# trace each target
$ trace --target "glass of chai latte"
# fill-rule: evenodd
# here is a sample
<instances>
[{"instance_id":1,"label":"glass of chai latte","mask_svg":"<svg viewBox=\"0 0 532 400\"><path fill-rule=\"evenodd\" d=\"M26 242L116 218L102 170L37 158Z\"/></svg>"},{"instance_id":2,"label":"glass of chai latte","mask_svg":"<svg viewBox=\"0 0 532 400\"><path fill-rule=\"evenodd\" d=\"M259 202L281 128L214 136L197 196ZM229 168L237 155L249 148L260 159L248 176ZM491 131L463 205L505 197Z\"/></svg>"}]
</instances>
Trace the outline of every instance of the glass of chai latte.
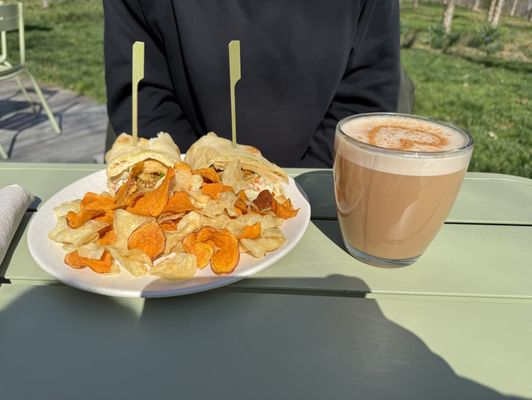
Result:
<instances>
[{"instance_id":1,"label":"glass of chai latte","mask_svg":"<svg viewBox=\"0 0 532 400\"><path fill-rule=\"evenodd\" d=\"M453 126L425 118L408 115L389 113L372 113L352 116L341 120L337 126L335 138L335 158L333 170L337 211L344 242L351 255L368 264L385 267L405 266L414 262L422 255L441 227L451 208L464 178L473 151L473 139L469 134Z\"/></svg>"}]
</instances>

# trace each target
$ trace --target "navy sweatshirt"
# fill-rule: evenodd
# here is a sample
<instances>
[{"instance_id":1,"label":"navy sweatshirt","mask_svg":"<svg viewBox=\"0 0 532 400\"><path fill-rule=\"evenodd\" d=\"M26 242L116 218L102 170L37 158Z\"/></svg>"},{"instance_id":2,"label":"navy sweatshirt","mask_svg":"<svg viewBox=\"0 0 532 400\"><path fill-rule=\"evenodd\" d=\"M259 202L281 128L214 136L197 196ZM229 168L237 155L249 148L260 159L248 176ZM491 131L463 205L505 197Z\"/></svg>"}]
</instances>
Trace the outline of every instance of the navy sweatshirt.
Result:
<instances>
[{"instance_id":1,"label":"navy sweatshirt","mask_svg":"<svg viewBox=\"0 0 532 400\"><path fill-rule=\"evenodd\" d=\"M399 6L396 0L104 0L105 24L105 67L109 117L113 128L117 132L131 132L131 47L134 41L145 41L145 76L139 87L139 136L152 137L160 131L169 132L183 153L201 136L210 131L231 138L228 44L231 40L241 40L241 78L236 87L237 138L239 143L254 145L270 160L283 167L330 167L332 163L335 126L340 119L349 115L365 112L396 110L399 82Z\"/></svg>"}]
</instances>

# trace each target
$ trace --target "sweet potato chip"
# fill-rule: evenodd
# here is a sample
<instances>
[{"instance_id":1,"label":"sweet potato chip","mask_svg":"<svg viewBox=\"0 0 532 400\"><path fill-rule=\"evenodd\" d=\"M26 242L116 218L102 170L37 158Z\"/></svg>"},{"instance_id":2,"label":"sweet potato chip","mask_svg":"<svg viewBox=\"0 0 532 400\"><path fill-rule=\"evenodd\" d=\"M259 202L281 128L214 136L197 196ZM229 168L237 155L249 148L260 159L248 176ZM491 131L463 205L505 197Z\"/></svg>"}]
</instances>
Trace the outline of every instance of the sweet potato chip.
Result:
<instances>
[{"instance_id":1,"label":"sweet potato chip","mask_svg":"<svg viewBox=\"0 0 532 400\"><path fill-rule=\"evenodd\" d=\"M191 201L190 196L184 191L180 191L178 192L174 192L169 199L167 204L162 213L169 213L173 214L185 212L194 210L194 206Z\"/></svg>"},{"instance_id":2,"label":"sweet potato chip","mask_svg":"<svg viewBox=\"0 0 532 400\"><path fill-rule=\"evenodd\" d=\"M128 240L130 236L135 230L141 226L149 223L154 221L153 217L148 217L135 215L128 212L125 210L119 209L114 211L114 224L113 224L117 239L114 245L116 247L122 251L126 251L128 247Z\"/></svg>"},{"instance_id":3,"label":"sweet potato chip","mask_svg":"<svg viewBox=\"0 0 532 400\"><path fill-rule=\"evenodd\" d=\"M72 252L67 254L64 260L66 264L74 268L78 269L87 267L91 268L94 272L101 273L107 273L111 272L112 262L113 264L113 259L109 251L105 250L101 258L99 259L91 259L84 257L80 256L77 251Z\"/></svg>"},{"instance_id":4,"label":"sweet potato chip","mask_svg":"<svg viewBox=\"0 0 532 400\"><path fill-rule=\"evenodd\" d=\"M216 251L211 260L211 269L217 274L228 274L234 271L239 261L240 255L238 241L233 235L227 233L227 235L222 235L220 236L214 235L212 240L220 249Z\"/></svg>"},{"instance_id":5,"label":"sweet potato chip","mask_svg":"<svg viewBox=\"0 0 532 400\"><path fill-rule=\"evenodd\" d=\"M251 239L255 239L261 236L262 230L262 228L260 222L258 222L252 225L248 225L243 227L241 238Z\"/></svg>"},{"instance_id":6,"label":"sweet potato chip","mask_svg":"<svg viewBox=\"0 0 532 400\"><path fill-rule=\"evenodd\" d=\"M71 211L66 214L66 218L68 226L74 229L80 227L90 220L104 213L104 210L88 210L81 208L79 213L77 214Z\"/></svg>"},{"instance_id":7,"label":"sweet potato chip","mask_svg":"<svg viewBox=\"0 0 532 400\"><path fill-rule=\"evenodd\" d=\"M213 256L215 250L214 246L206 242L196 242L192 247L189 253L190 253L196 256L197 268L203 269L210 261Z\"/></svg>"},{"instance_id":8,"label":"sweet potato chip","mask_svg":"<svg viewBox=\"0 0 532 400\"><path fill-rule=\"evenodd\" d=\"M221 179L219 175L214 168L210 167L211 168L206 168L194 170L193 174L202 176L205 182L210 183L217 183L221 182Z\"/></svg>"},{"instance_id":9,"label":"sweet potato chip","mask_svg":"<svg viewBox=\"0 0 532 400\"><path fill-rule=\"evenodd\" d=\"M253 203L259 211L265 211L271 209L272 205L273 198L271 193L267 190L264 190L260 192L255 200L253 200Z\"/></svg>"},{"instance_id":10,"label":"sweet potato chip","mask_svg":"<svg viewBox=\"0 0 532 400\"><path fill-rule=\"evenodd\" d=\"M145 193L143 197L139 198L135 203L133 207L130 207L126 210L137 215L150 216L157 217L162 213L168 202L170 185L175 175L173 168L169 168L160 186L153 190Z\"/></svg>"},{"instance_id":11,"label":"sweet potato chip","mask_svg":"<svg viewBox=\"0 0 532 400\"><path fill-rule=\"evenodd\" d=\"M176 231L177 229L177 222L171 220L167 220L159 224L159 225L163 231Z\"/></svg>"},{"instance_id":12,"label":"sweet potato chip","mask_svg":"<svg viewBox=\"0 0 532 400\"><path fill-rule=\"evenodd\" d=\"M150 270L150 274L166 279L173 280L185 280L192 279L196 272L196 258L193 254L183 253L179 253L174 256L167 258L153 266Z\"/></svg>"},{"instance_id":13,"label":"sweet potato chip","mask_svg":"<svg viewBox=\"0 0 532 400\"><path fill-rule=\"evenodd\" d=\"M229 232L225 230L218 230L206 227L197 232L197 242L205 242L212 241L218 249L215 252L211 259L211 269L217 274L227 274L232 272L236 268L240 257L238 239Z\"/></svg>"},{"instance_id":14,"label":"sweet potato chip","mask_svg":"<svg viewBox=\"0 0 532 400\"><path fill-rule=\"evenodd\" d=\"M188 253L190 253L191 252L193 247L197 240L197 236L196 232L190 232L183 240L183 244L184 250Z\"/></svg>"},{"instance_id":15,"label":"sweet potato chip","mask_svg":"<svg viewBox=\"0 0 532 400\"><path fill-rule=\"evenodd\" d=\"M135 249L139 249L145 253L153 260L164 251L166 238L163 231L155 221L153 221L136 229L131 235L128 240L128 250Z\"/></svg>"},{"instance_id":16,"label":"sweet potato chip","mask_svg":"<svg viewBox=\"0 0 532 400\"><path fill-rule=\"evenodd\" d=\"M112 228L111 230L107 231L104 235L100 237L96 243L100 246L107 246L115 244L116 240L117 240L116 233Z\"/></svg>"},{"instance_id":17,"label":"sweet potato chip","mask_svg":"<svg viewBox=\"0 0 532 400\"><path fill-rule=\"evenodd\" d=\"M222 192L225 186L221 183L205 183L201 188L201 192L204 194L208 195L209 197L213 199L217 199Z\"/></svg>"},{"instance_id":18,"label":"sweet potato chip","mask_svg":"<svg viewBox=\"0 0 532 400\"><path fill-rule=\"evenodd\" d=\"M278 217L286 219L292 218L296 216L299 210L300 209L293 209L290 199L286 200L283 204L278 203L274 198L272 201L272 210Z\"/></svg>"},{"instance_id":19,"label":"sweet potato chip","mask_svg":"<svg viewBox=\"0 0 532 400\"><path fill-rule=\"evenodd\" d=\"M115 202L117 207L131 206L133 204L133 200L136 199L135 193L136 193L138 189L136 183L136 178L142 171L144 167L144 162L139 162L131 167L128 178L124 184L118 189L115 195Z\"/></svg>"}]
</instances>

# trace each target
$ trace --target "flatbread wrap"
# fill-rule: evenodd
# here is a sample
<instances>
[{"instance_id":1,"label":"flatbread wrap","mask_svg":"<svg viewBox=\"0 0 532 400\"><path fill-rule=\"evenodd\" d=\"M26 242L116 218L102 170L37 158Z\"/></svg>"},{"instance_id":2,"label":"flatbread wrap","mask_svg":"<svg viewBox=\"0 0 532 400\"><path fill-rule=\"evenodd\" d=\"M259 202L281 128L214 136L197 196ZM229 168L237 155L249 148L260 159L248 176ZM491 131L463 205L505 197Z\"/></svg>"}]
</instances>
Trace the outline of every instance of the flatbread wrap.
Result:
<instances>
[{"instance_id":1,"label":"flatbread wrap","mask_svg":"<svg viewBox=\"0 0 532 400\"><path fill-rule=\"evenodd\" d=\"M113 195L127 179L132 166L138 163L142 162L142 169L136 178L136 183L140 189L145 191L153 189L154 187L166 172L168 167L172 167L176 163L181 161L180 150L168 133L160 132L157 137L149 139L143 138L139 138L137 144L133 144L132 136L124 133L118 136L112 147L107 153L105 157L107 168L108 187Z\"/></svg>"}]
</instances>

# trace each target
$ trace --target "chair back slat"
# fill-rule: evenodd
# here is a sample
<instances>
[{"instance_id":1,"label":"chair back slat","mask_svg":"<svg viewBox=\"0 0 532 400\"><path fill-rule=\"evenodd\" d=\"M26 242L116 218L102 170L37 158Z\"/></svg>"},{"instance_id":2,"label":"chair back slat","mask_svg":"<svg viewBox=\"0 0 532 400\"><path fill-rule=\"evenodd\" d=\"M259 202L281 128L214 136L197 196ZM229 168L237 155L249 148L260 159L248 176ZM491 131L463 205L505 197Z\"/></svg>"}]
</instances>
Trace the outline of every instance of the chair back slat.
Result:
<instances>
[{"instance_id":1,"label":"chair back slat","mask_svg":"<svg viewBox=\"0 0 532 400\"><path fill-rule=\"evenodd\" d=\"M0 31L11 31L19 29L19 18L17 15L16 17L8 18L0 18Z\"/></svg>"},{"instance_id":2,"label":"chair back slat","mask_svg":"<svg viewBox=\"0 0 532 400\"><path fill-rule=\"evenodd\" d=\"M3 18L12 18L17 17L19 13L18 8L18 4L0 4L0 19Z\"/></svg>"}]
</instances>

